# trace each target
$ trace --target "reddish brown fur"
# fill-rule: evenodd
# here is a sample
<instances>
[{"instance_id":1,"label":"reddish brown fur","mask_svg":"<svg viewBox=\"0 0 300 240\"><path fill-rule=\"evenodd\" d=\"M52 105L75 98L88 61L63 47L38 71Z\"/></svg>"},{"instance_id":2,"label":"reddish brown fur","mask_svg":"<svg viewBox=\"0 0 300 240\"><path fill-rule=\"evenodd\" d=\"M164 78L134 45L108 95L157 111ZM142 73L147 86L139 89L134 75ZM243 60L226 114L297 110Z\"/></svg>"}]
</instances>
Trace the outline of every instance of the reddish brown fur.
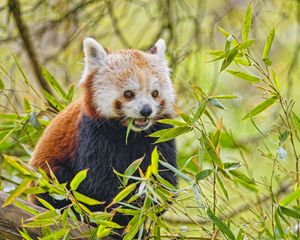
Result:
<instances>
[{"instance_id":1,"label":"reddish brown fur","mask_svg":"<svg viewBox=\"0 0 300 240\"><path fill-rule=\"evenodd\" d=\"M132 54L134 58L134 64L139 67L147 67L149 65L147 61L144 57L139 51L134 50L133 49Z\"/></svg>"},{"instance_id":2,"label":"reddish brown fur","mask_svg":"<svg viewBox=\"0 0 300 240\"><path fill-rule=\"evenodd\" d=\"M120 100L116 100L114 104L115 109L118 111L120 111L122 107L122 102Z\"/></svg>"},{"instance_id":3,"label":"reddish brown fur","mask_svg":"<svg viewBox=\"0 0 300 240\"><path fill-rule=\"evenodd\" d=\"M83 99L83 106L84 110L88 116L94 118L98 118L100 117L98 113L95 109L94 105L92 101L93 92L92 87L93 81L95 74L96 73L91 73L87 78L83 85L82 86L85 92Z\"/></svg>"},{"instance_id":4,"label":"reddish brown fur","mask_svg":"<svg viewBox=\"0 0 300 240\"><path fill-rule=\"evenodd\" d=\"M62 112L55 117L52 122L47 128L36 147L33 156L30 161L30 164L37 168L41 168L47 172L48 168L46 163L47 161L51 168L55 168L55 165L59 164L56 159L74 159L74 156L76 148L77 127L78 121L82 113L81 107L82 103L82 99L79 99L70 105Z\"/></svg>"},{"instance_id":5,"label":"reddish brown fur","mask_svg":"<svg viewBox=\"0 0 300 240\"><path fill-rule=\"evenodd\" d=\"M44 170L48 173L48 170L47 163L55 173L56 166L60 164L56 159L68 159L75 160L75 153L77 145L77 141L78 123L83 113L87 114L91 117L99 117L95 109L91 99L92 93L92 81L94 77L94 74L90 74L86 82L83 87L85 91L84 96L71 104L63 111L55 117L45 131L43 135L40 139L36 147L33 155L30 161L31 165L37 168L40 168Z\"/></svg>"}]
</instances>

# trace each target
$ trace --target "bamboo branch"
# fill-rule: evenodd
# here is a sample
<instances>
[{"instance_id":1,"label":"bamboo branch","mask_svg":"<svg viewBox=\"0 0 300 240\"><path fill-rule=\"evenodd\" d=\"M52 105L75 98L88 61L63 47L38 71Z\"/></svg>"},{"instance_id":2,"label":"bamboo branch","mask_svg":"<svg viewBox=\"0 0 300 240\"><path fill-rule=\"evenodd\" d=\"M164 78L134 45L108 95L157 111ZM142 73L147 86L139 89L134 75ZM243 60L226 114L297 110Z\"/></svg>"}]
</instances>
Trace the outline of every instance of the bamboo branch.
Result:
<instances>
[{"instance_id":1,"label":"bamboo branch","mask_svg":"<svg viewBox=\"0 0 300 240\"><path fill-rule=\"evenodd\" d=\"M220 216L220 220L225 220L230 219L234 217L251 208L263 203L267 202L272 197L269 195L265 195L261 197L256 201L252 203L246 203L235 209L224 214L224 216ZM188 224L194 223L188 218L184 216L172 216L164 215L164 220L171 223ZM274 196L278 196L288 191L291 185L290 183L285 183L287 184L282 184L276 192ZM201 217L197 217L199 218L193 218L196 223L202 225L211 223L212 222L208 219Z\"/></svg>"},{"instance_id":2,"label":"bamboo branch","mask_svg":"<svg viewBox=\"0 0 300 240\"><path fill-rule=\"evenodd\" d=\"M18 0L8 0L8 3L9 9L13 16L20 35L22 39L24 46L26 52L32 66L34 73L39 84L42 88L42 89L48 91L46 92L52 93L51 89L42 74L37 56L31 41L30 40L30 35L27 27L21 16L21 14L20 5Z\"/></svg>"},{"instance_id":3,"label":"bamboo branch","mask_svg":"<svg viewBox=\"0 0 300 240\"><path fill-rule=\"evenodd\" d=\"M18 230L18 229L22 229L21 223L27 219L31 218L33 215L23 210L12 204L5 207L1 207L6 199L9 195L0 191L0 239L13 240L18 239L22 239L22 237ZM80 225L80 231L76 229L72 229L69 234L70 239L87 239L82 237L82 233L88 231L89 228L94 228L86 224ZM40 236L42 236L41 228L26 228L28 234L35 239ZM45 209L38 206L35 206L23 200L17 198L15 201L21 202L31 208L41 212L45 211ZM105 240L112 240L115 238L110 237L106 237ZM60 227L55 227L54 229L58 230Z\"/></svg>"}]
</instances>

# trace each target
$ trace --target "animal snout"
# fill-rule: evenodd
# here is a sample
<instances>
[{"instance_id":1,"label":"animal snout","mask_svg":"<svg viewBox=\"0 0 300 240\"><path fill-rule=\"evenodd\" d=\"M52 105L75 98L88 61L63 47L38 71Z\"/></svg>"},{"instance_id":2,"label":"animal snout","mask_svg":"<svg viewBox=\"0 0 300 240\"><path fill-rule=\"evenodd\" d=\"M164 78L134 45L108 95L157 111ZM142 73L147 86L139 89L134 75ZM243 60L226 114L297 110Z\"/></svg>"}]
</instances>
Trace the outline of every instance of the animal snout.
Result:
<instances>
[{"instance_id":1,"label":"animal snout","mask_svg":"<svg viewBox=\"0 0 300 240\"><path fill-rule=\"evenodd\" d=\"M140 113L143 117L147 117L151 115L152 111L152 108L148 105L144 105L141 110Z\"/></svg>"}]
</instances>

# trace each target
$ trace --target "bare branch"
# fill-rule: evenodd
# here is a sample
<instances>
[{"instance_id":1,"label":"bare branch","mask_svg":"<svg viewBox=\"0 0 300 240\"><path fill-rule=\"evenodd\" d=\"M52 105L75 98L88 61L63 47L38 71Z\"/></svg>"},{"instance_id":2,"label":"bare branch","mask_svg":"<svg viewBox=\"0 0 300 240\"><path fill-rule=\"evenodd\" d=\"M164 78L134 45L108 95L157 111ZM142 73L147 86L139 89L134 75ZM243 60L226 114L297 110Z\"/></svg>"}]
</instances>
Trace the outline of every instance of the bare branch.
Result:
<instances>
[{"instance_id":1,"label":"bare branch","mask_svg":"<svg viewBox=\"0 0 300 240\"><path fill-rule=\"evenodd\" d=\"M17 0L9 0L8 4L10 11L11 12L13 16L20 35L22 39L24 46L26 52L32 66L35 75L37 79L39 84L42 88L43 89L50 93L52 92L49 86L43 76L40 67L37 57L37 56L29 36L30 36L28 29L25 23L22 19L21 14L19 1Z\"/></svg>"}]
</instances>

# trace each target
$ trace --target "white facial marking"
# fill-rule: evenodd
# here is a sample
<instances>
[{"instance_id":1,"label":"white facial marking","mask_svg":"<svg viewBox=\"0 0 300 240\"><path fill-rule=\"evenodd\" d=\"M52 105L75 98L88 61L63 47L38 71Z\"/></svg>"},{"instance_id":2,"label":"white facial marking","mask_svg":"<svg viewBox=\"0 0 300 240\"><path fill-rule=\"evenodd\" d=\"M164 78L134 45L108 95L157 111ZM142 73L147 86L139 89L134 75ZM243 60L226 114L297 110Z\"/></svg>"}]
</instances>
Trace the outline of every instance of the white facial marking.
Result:
<instances>
[{"instance_id":1,"label":"white facial marking","mask_svg":"<svg viewBox=\"0 0 300 240\"><path fill-rule=\"evenodd\" d=\"M155 45L156 49L156 54L157 54L159 58L164 59L165 59L165 52L166 48L165 41L163 39L159 39L156 43Z\"/></svg>"},{"instance_id":2,"label":"white facial marking","mask_svg":"<svg viewBox=\"0 0 300 240\"><path fill-rule=\"evenodd\" d=\"M105 49L95 40L91 38L85 38L83 42L83 47L85 58L85 66L83 74L79 84L82 84L86 79L86 78L90 72L91 73L96 70L100 67L104 65L105 59L107 54L106 53Z\"/></svg>"}]
</instances>

